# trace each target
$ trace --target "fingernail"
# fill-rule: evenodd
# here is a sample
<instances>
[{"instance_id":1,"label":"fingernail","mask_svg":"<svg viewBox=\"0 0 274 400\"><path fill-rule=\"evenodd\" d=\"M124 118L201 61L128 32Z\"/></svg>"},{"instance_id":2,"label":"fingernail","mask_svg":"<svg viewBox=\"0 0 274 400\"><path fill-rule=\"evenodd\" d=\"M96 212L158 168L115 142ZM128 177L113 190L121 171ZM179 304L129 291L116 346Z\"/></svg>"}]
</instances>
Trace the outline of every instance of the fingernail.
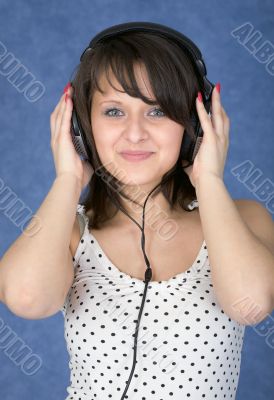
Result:
<instances>
[{"instance_id":1,"label":"fingernail","mask_svg":"<svg viewBox=\"0 0 274 400\"><path fill-rule=\"evenodd\" d=\"M219 82L216 84L216 88L218 92L219 93L220 93L221 87L220 83Z\"/></svg>"},{"instance_id":2,"label":"fingernail","mask_svg":"<svg viewBox=\"0 0 274 400\"><path fill-rule=\"evenodd\" d=\"M69 87L71 87L71 83L69 81L68 83L65 87L63 93L66 93Z\"/></svg>"},{"instance_id":3,"label":"fingernail","mask_svg":"<svg viewBox=\"0 0 274 400\"><path fill-rule=\"evenodd\" d=\"M67 102L67 100L68 94L66 92L65 98L65 102Z\"/></svg>"},{"instance_id":4,"label":"fingernail","mask_svg":"<svg viewBox=\"0 0 274 400\"><path fill-rule=\"evenodd\" d=\"M203 102L203 100L201 92L198 92L198 100L201 102Z\"/></svg>"}]
</instances>

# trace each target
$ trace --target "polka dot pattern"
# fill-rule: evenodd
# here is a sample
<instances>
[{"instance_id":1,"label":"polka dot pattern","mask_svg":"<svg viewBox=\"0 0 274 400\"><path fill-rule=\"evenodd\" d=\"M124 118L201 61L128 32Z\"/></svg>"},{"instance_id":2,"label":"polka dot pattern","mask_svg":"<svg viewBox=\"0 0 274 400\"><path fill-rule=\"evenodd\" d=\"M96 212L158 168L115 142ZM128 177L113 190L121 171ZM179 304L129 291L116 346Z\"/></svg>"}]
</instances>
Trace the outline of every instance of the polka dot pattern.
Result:
<instances>
[{"instance_id":1,"label":"polka dot pattern","mask_svg":"<svg viewBox=\"0 0 274 400\"><path fill-rule=\"evenodd\" d=\"M231 319L221 308L214 294L206 245L204 241L194 262L185 272L178 274L166 281L150 282L139 327L137 351L137 362L125 399L138 400L227 399L235 399L238 383L245 326ZM144 289L144 282L120 271L108 258L93 235L88 229L88 219L83 206L78 204L77 211L85 221L84 231L73 259L75 271L74 280L62 309L64 317L64 333L70 358L69 365L71 376L66 400L120 400L127 383L132 366L135 328Z\"/></svg>"}]
</instances>

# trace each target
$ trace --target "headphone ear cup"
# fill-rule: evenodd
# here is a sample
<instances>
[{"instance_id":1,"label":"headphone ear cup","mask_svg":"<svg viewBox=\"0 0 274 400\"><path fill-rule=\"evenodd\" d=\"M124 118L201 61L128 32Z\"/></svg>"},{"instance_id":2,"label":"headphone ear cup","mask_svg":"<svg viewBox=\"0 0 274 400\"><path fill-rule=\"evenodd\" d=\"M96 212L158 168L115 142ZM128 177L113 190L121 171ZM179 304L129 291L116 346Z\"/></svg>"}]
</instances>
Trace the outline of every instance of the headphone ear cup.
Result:
<instances>
[{"instance_id":1,"label":"headphone ear cup","mask_svg":"<svg viewBox=\"0 0 274 400\"><path fill-rule=\"evenodd\" d=\"M71 124L71 133L72 141L77 152L82 160L87 161L93 166L91 162L91 157L85 134L81 125L80 120L74 107L72 111Z\"/></svg>"},{"instance_id":2,"label":"headphone ear cup","mask_svg":"<svg viewBox=\"0 0 274 400\"><path fill-rule=\"evenodd\" d=\"M93 166L91 161L92 159L92 155L86 139L86 135L81 125L80 119L77 113L75 106L73 105L72 114L71 119L71 123L70 132L72 141L76 151L79 155L80 159L84 161L88 161L94 170L94 166ZM74 90L74 84L73 80L70 82L73 89L73 93L72 98L73 104L74 104L75 100L74 98L75 94Z\"/></svg>"},{"instance_id":3,"label":"headphone ear cup","mask_svg":"<svg viewBox=\"0 0 274 400\"><path fill-rule=\"evenodd\" d=\"M181 160L185 160L190 161L189 157L191 145L191 141L192 141L189 134L188 134L187 130L185 130L183 136L180 152L180 158Z\"/></svg>"},{"instance_id":4,"label":"headphone ear cup","mask_svg":"<svg viewBox=\"0 0 274 400\"><path fill-rule=\"evenodd\" d=\"M195 139L194 140L190 134L189 134L187 130L184 131L183 136L180 152L180 159L189 161L192 164L194 160L193 156L197 138L197 133L198 123L197 118L194 113L193 113L191 117L191 123L195 137Z\"/></svg>"}]
</instances>

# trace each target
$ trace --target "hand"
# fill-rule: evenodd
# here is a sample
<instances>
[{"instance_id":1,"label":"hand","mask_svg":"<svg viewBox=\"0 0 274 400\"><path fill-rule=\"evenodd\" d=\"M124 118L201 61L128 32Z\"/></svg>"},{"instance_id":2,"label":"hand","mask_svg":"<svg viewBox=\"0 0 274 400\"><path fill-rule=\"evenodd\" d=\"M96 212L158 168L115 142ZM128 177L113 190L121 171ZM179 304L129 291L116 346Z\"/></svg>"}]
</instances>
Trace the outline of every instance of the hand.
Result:
<instances>
[{"instance_id":1,"label":"hand","mask_svg":"<svg viewBox=\"0 0 274 400\"><path fill-rule=\"evenodd\" d=\"M212 101L212 117L209 116L202 102L199 101L198 96L196 99L196 108L203 132L203 137L202 142L191 166L184 169L187 174L188 175L193 186L196 187L200 178L205 175L213 175L223 179L223 175L229 142L229 128L230 124L229 119L224 109L221 104L220 98L220 94L215 86L213 90L211 101Z\"/></svg>"},{"instance_id":2,"label":"hand","mask_svg":"<svg viewBox=\"0 0 274 400\"><path fill-rule=\"evenodd\" d=\"M71 120L73 105L71 96L72 94L73 88L69 87L61 97L50 117L51 137L51 146L53 154L56 172L57 177L64 173L68 173L75 176L79 179L82 189L87 185L93 175L94 171L89 162L81 160L81 159L73 144L70 131L71 125ZM67 99L65 99L67 93Z\"/></svg>"}]
</instances>

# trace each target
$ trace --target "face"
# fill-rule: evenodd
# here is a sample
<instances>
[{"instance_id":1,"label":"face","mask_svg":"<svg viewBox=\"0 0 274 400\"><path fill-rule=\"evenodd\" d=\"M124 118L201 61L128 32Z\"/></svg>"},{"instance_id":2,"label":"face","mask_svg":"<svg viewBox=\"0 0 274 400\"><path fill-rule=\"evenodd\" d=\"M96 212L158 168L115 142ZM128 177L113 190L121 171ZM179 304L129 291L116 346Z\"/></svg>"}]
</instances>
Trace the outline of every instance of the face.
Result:
<instances>
[{"instance_id":1,"label":"face","mask_svg":"<svg viewBox=\"0 0 274 400\"><path fill-rule=\"evenodd\" d=\"M96 148L102 163L109 172L123 182L125 186L139 185L146 191L159 183L163 175L174 166L178 158L184 130L183 126L168 118L160 108L160 106L147 104L141 100L115 90L108 82L104 75L100 81L100 86L105 93L95 92L93 97L91 109L91 122ZM134 69L137 82L142 93L151 99L155 100L145 69L142 64L136 64ZM127 150L153 152L148 158L137 161L125 159L120 153ZM123 90L113 74L109 74L111 81L116 88Z\"/></svg>"}]
</instances>

